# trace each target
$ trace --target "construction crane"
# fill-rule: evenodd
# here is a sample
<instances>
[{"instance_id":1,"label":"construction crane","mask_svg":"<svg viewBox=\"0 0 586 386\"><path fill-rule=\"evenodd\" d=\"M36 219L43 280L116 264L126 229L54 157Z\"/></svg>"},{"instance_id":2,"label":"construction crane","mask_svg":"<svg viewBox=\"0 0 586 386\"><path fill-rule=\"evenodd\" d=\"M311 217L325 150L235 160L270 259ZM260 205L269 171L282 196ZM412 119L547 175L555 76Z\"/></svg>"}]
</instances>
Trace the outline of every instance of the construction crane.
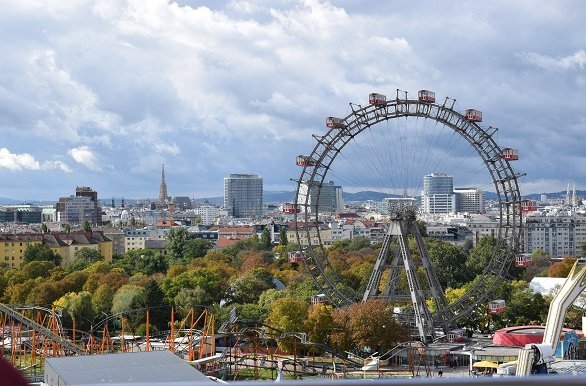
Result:
<instances>
[{"instance_id":1,"label":"construction crane","mask_svg":"<svg viewBox=\"0 0 586 386\"><path fill-rule=\"evenodd\" d=\"M520 350L516 371L516 376L521 377L533 374L547 374L547 364L553 362L562 329L565 316L567 310L586 287L586 265L579 270L575 262L569 274L561 288L552 301L550 305L542 342L541 344L528 344Z\"/></svg>"}]
</instances>

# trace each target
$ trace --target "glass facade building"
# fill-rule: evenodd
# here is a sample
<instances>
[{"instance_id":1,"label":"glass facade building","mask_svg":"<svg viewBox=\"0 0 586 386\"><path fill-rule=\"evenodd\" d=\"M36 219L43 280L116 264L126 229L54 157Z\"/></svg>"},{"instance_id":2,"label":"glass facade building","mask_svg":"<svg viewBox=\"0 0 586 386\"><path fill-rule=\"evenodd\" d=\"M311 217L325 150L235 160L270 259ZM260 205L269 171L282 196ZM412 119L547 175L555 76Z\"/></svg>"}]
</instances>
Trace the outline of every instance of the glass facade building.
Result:
<instances>
[{"instance_id":1,"label":"glass facade building","mask_svg":"<svg viewBox=\"0 0 586 386\"><path fill-rule=\"evenodd\" d=\"M433 173L428 175L424 176L423 184L424 186L422 194L422 208L424 213L437 214L452 213L456 212L456 195L454 194L453 181L453 177L440 173Z\"/></svg>"},{"instance_id":2,"label":"glass facade building","mask_svg":"<svg viewBox=\"0 0 586 386\"><path fill-rule=\"evenodd\" d=\"M229 216L236 218L259 218L262 216L263 198L263 178L254 174L232 174L224 178L224 208L227 212Z\"/></svg>"}]
</instances>

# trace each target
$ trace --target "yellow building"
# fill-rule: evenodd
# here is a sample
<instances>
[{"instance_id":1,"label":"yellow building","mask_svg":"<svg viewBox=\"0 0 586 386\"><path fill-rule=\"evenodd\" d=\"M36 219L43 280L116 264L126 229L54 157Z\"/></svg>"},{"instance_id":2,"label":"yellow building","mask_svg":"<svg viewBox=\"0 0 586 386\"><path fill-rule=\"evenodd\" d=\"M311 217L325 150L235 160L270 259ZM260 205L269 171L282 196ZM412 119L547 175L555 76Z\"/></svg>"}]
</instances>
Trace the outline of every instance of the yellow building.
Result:
<instances>
[{"instance_id":1,"label":"yellow building","mask_svg":"<svg viewBox=\"0 0 586 386\"><path fill-rule=\"evenodd\" d=\"M331 245L332 241L332 230L323 224L319 224L316 226L315 224L297 223L297 225L293 224L290 224L286 232L288 242L297 243L302 246L308 246L310 241L313 246L320 245L320 238L321 240L321 244L327 247ZM297 240L297 231L299 231L300 240ZM309 229L309 239L308 234L307 229Z\"/></svg>"},{"instance_id":2,"label":"yellow building","mask_svg":"<svg viewBox=\"0 0 586 386\"><path fill-rule=\"evenodd\" d=\"M6 263L11 267L17 268L22 265L25 251L29 245L39 244L43 244L47 246L62 257L62 264L67 265L74 261L76 252L81 249L86 248L97 250L107 263L112 261L112 241L104 236L103 232L96 231L92 232L53 233L45 234L30 234L26 233L14 234L0 234L0 263Z\"/></svg>"}]
</instances>

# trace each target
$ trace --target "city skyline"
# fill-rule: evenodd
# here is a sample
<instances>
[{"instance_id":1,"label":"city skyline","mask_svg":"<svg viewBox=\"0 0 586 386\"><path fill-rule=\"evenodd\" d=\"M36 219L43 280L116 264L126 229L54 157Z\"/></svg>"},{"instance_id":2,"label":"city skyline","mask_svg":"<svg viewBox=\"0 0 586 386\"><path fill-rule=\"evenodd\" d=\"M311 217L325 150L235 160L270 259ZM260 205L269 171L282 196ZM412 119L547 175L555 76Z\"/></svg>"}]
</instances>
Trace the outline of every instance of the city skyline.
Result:
<instances>
[{"instance_id":1,"label":"city skyline","mask_svg":"<svg viewBox=\"0 0 586 386\"><path fill-rule=\"evenodd\" d=\"M420 88L435 91L440 103L447 97L456 98L455 109L479 108L485 117L482 125L498 127L496 143L520 150L514 168L527 175L520 180L522 194L562 191L573 180L578 190L586 190L585 154L580 145L586 131L583 103L586 84L586 11L577 0L548 3L495 1L490 3L457 1L445 4L427 0L413 4L390 2L371 7L348 1L281 1L155 1L19 2L0 0L3 6L0 22L5 59L0 66L0 176L4 181L0 197L25 200L53 200L68 195L77 186L91 186L104 198L122 196L132 198L157 197L163 162L170 196L209 197L222 196L223 178L232 172L252 173L263 176L265 189L272 191L296 189L290 179L299 177L295 156L310 153L316 143L311 134L323 134L325 117L349 115L348 102L366 104L370 92L379 92L394 98L397 89L406 90L414 97Z\"/></svg>"}]
</instances>

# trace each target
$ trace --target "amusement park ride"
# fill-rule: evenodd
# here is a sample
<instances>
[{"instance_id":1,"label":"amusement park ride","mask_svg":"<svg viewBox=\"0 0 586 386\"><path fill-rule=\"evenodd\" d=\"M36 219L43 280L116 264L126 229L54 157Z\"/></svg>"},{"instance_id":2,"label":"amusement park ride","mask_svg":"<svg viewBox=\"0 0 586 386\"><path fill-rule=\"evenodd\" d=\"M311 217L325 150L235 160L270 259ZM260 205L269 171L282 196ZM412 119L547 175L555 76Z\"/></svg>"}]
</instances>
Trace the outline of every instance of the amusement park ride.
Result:
<instances>
[{"instance_id":1,"label":"amusement park ride","mask_svg":"<svg viewBox=\"0 0 586 386\"><path fill-rule=\"evenodd\" d=\"M420 89L416 98L410 99L407 92L398 90L395 99L376 93L370 93L366 107L350 103L351 113L342 118L329 116L326 120L327 133L315 137L316 143L309 155L297 156L297 165L303 168L297 182L296 202L292 205L295 222L308 224L297 229L297 241L306 240L308 245L301 246L296 259L301 255L320 292L335 306L347 306L358 301L381 298L404 306L397 316L405 322L415 321L413 337L424 343L434 341L441 330L445 334L483 302L487 302L491 293L500 285L513 265L520 266L516 259L519 254L521 235L521 215L531 204L522 200L517 179L522 175L513 170L511 162L519 159L518 150L508 147L501 148L494 139L495 128L479 126L483 119L482 112L475 109L468 109L461 113L455 110L455 99L446 98L442 104L436 103L435 92ZM401 121L410 119L432 121L437 125L446 127L470 146L481 160L497 195L499 230L494 255L473 286L456 303L448 304L430 261L416 222L416 208L408 204L390 205L389 210L390 221L377 259L364 292L360 294L356 290L345 285L327 259L326 248L317 229L320 218L319 197L324 183L334 168L334 160L343 157L344 149L364 133L368 133L379 124L387 124L382 129L391 130L390 121ZM415 240L419 257L415 258L409 248L409 238ZM427 299L433 299L436 308L433 314L427 304ZM371 153L384 152L373 142ZM425 283L417 273L419 267L423 268ZM398 283L406 276L407 290ZM316 191L317 199L310 197L309 190ZM392 186L395 190L407 188L403 186ZM383 273L388 277L382 285Z\"/></svg>"}]
</instances>

